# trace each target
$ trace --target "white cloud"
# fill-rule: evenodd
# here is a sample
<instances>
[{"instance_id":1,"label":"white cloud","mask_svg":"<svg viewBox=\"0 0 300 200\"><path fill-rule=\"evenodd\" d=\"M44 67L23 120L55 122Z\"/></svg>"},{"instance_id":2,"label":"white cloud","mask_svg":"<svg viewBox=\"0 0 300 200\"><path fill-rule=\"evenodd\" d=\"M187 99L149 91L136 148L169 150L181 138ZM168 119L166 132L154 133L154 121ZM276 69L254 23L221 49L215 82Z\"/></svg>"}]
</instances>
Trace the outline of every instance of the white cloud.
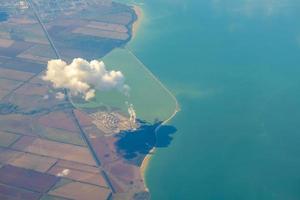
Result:
<instances>
[{"instance_id":1,"label":"white cloud","mask_svg":"<svg viewBox=\"0 0 300 200\"><path fill-rule=\"evenodd\" d=\"M56 176L61 177L68 176L70 174L70 170L69 169L65 169L63 170L56 175Z\"/></svg>"},{"instance_id":2,"label":"white cloud","mask_svg":"<svg viewBox=\"0 0 300 200\"><path fill-rule=\"evenodd\" d=\"M61 100L65 99L65 94L61 92L57 92L55 96L56 99Z\"/></svg>"},{"instance_id":3,"label":"white cloud","mask_svg":"<svg viewBox=\"0 0 300 200\"><path fill-rule=\"evenodd\" d=\"M89 62L81 58L76 58L69 64L60 59L54 60L49 60L46 73L43 77L43 80L52 82L54 88L64 88L69 89L72 95L81 95L86 101L94 97L96 90L102 91L106 91L116 89L122 92L127 96L129 91L129 86L124 83L125 81L124 75L119 71L107 71L105 64L101 61L94 60Z\"/></svg>"}]
</instances>

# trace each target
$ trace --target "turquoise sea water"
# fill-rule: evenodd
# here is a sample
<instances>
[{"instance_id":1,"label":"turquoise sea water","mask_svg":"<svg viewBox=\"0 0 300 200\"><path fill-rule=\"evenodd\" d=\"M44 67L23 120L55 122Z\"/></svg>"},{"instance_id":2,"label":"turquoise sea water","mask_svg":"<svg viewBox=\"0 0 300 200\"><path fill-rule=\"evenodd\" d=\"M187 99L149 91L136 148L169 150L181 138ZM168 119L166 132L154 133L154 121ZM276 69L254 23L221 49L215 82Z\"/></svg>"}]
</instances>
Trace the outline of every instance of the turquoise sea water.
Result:
<instances>
[{"instance_id":1,"label":"turquoise sea water","mask_svg":"<svg viewBox=\"0 0 300 200\"><path fill-rule=\"evenodd\" d=\"M128 46L176 95L181 105L181 110L171 123L178 129L170 146L164 149L158 149L150 163L146 178L153 200L300 200L300 44L300 1L294 0L178 0L153 0L149 1L140 1L145 12L145 18L137 36Z\"/></svg>"}]
</instances>

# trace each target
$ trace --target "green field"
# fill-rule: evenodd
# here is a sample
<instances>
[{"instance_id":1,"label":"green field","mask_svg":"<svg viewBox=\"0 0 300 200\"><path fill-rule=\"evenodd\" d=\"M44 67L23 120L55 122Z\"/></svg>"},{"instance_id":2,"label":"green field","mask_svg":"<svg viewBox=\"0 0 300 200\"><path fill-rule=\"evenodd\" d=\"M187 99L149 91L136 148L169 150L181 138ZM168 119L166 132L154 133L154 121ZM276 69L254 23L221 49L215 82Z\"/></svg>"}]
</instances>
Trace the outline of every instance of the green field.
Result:
<instances>
[{"instance_id":1,"label":"green field","mask_svg":"<svg viewBox=\"0 0 300 200\"><path fill-rule=\"evenodd\" d=\"M71 132L66 130L57 129L53 128L44 128L37 131L39 136L43 138L59 142L71 144L77 145L84 146L86 145L79 133L75 132Z\"/></svg>"},{"instance_id":2,"label":"green field","mask_svg":"<svg viewBox=\"0 0 300 200\"><path fill-rule=\"evenodd\" d=\"M148 122L152 122L155 120L160 120L162 121L168 119L174 112L176 108L176 101L168 91L128 49L116 49L102 59L109 70L121 70L126 79L126 84L130 85L130 96L127 97L118 91L110 91L108 92L98 91L95 99L88 103L84 104L77 104L75 105L82 108L87 107L97 107L103 105L120 108L125 112L127 112L126 102L133 104L139 119L145 120Z\"/></svg>"}]
</instances>

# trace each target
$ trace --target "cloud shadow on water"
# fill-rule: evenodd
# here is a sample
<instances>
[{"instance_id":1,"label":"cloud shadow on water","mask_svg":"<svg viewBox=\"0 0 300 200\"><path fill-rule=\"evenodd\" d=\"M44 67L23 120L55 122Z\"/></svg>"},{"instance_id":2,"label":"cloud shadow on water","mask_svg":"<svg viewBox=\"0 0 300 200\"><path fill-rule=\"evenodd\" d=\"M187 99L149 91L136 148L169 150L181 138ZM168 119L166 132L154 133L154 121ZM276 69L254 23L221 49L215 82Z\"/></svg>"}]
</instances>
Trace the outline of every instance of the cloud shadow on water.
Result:
<instances>
[{"instance_id":1,"label":"cloud shadow on water","mask_svg":"<svg viewBox=\"0 0 300 200\"><path fill-rule=\"evenodd\" d=\"M156 148L164 148L170 145L173 138L172 135L178 130L174 126L166 125L161 125L161 122L157 122L153 124L150 124L143 121L139 121L141 125L139 129L135 130L124 131L117 135L118 139L116 144L118 151L125 159L130 160L136 160L136 164L139 164L140 162L146 154L150 153L151 149L155 147ZM160 127L155 134L155 131L159 125Z\"/></svg>"}]
</instances>

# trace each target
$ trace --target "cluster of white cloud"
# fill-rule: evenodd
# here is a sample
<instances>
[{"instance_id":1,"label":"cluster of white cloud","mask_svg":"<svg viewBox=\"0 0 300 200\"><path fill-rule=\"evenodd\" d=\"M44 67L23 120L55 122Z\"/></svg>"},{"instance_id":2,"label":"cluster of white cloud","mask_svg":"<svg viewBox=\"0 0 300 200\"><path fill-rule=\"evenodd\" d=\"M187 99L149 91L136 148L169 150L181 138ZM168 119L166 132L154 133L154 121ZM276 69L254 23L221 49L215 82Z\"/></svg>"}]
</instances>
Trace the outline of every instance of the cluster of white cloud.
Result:
<instances>
[{"instance_id":1,"label":"cluster of white cloud","mask_svg":"<svg viewBox=\"0 0 300 200\"><path fill-rule=\"evenodd\" d=\"M65 169L60 172L56 174L58 175L55 176L61 177L68 176L70 174L70 170L69 169Z\"/></svg>"},{"instance_id":2,"label":"cluster of white cloud","mask_svg":"<svg viewBox=\"0 0 300 200\"><path fill-rule=\"evenodd\" d=\"M59 59L55 60L49 60L46 73L42 78L46 81L50 81L53 85L54 88L65 88L69 90L72 95L81 95L86 101L94 97L96 90L102 91L106 91L116 89L122 92L127 96L129 91L129 86L125 84L125 79L123 74L119 71L107 71L105 64L101 61L94 60L89 62L81 58L75 58L70 65L64 61Z\"/></svg>"},{"instance_id":3,"label":"cluster of white cloud","mask_svg":"<svg viewBox=\"0 0 300 200\"><path fill-rule=\"evenodd\" d=\"M65 99L65 94L61 92L57 92L55 95L55 98L59 100L61 100Z\"/></svg>"}]
</instances>

